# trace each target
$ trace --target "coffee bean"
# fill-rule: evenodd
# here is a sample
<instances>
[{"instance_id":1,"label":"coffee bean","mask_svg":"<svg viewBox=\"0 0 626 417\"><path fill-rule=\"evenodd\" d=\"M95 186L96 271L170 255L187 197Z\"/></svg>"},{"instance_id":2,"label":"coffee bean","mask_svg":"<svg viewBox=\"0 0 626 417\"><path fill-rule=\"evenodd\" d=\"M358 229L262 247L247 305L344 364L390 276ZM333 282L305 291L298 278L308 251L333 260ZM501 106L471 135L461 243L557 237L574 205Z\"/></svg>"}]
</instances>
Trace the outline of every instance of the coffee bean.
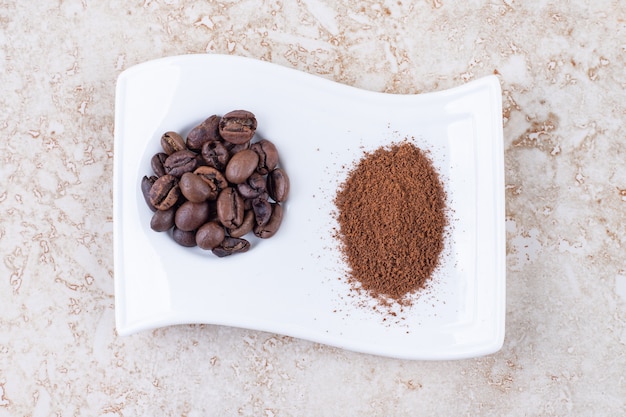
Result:
<instances>
[{"instance_id":1,"label":"coffee bean","mask_svg":"<svg viewBox=\"0 0 626 417\"><path fill-rule=\"evenodd\" d=\"M253 210L246 210L244 213L244 218L242 224L237 228L228 230L231 237L237 238L242 237L251 231L252 231L255 224L255 216Z\"/></svg>"},{"instance_id":2,"label":"coffee bean","mask_svg":"<svg viewBox=\"0 0 626 417\"><path fill-rule=\"evenodd\" d=\"M150 190L149 195L151 204L158 210L166 210L174 206L177 202L180 196L180 190L178 184L178 179L172 175L166 174L156 180Z\"/></svg>"},{"instance_id":3,"label":"coffee bean","mask_svg":"<svg viewBox=\"0 0 626 417\"><path fill-rule=\"evenodd\" d=\"M252 209L252 201L255 199L249 199L245 198L244 200L243 198L244 204L244 211L251 211Z\"/></svg>"},{"instance_id":4,"label":"coffee bean","mask_svg":"<svg viewBox=\"0 0 626 417\"><path fill-rule=\"evenodd\" d=\"M176 210L174 206L166 210L158 210L154 213L150 223L151 229L158 232L162 232L166 231L170 229L174 226L174 218Z\"/></svg>"},{"instance_id":5,"label":"coffee bean","mask_svg":"<svg viewBox=\"0 0 626 417\"><path fill-rule=\"evenodd\" d=\"M241 183L243 184L237 184L237 188L236 186L238 192L244 199L249 200L256 198L260 193L256 190L253 189L250 185L246 183Z\"/></svg>"},{"instance_id":6,"label":"coffee bean","mask_svg":"<svg viewBox=\"0 0 626 417\"><path fill-rule=\"evenodd\" d=\"M216 199L219 193L224 189L228 187L228 183L226 179L222 173L218 170L212 167L205 166L201 166L194 171L194 174L200 177L204 181L208 184L211 189L211 195L207 198L210 200Z\"/></svg>"},{"instance_id":7,"label":"coffee bean","mask_svg":"<svg viewBox=\"0 0 626 417\"><path fill-rule=\"evenodd\" d=\"M258 197L252 200L252 209L255 215L256 225L262 226L266 224L269 220L272 213L272 205L266 198Z\"/></svg>"},{"instance_id":8,"label":"coffee bean","mask_svg":"<svg viewBox=\"0 0 626 417\"><path fill-rule=\"evenodd\" d=\"M219 257L223 257L231 255L237 253L243 253L248 251L250 247L250 243L246 240L241 238L226 237L219 246L215 247L212 251L215 255Z\"/></svg>"},{"instance_id":9,"label":"coffee bean","mask_svg":"<svg viewBox=\"0 0 626 417\"><path fill-rule=\"evenodd\" d=\"M176 210L175 217L175 224L178 229L185 231L190 231L195 230L208 221L210 213L208 203L195 203L190 201L186 201Z\"/></svg>"},{"instance_id":10,"label":"coffee bean","mask_svg":"<svg viewBox=\"0 0 626 417\"><path fill-rule=\"evenodd\" d=\"M225 141L224 144L228 150L231 157L235 154L243 150L250 149L251 143L250 145L250 141L245 142L241 144L234 144Z\"/></svg>"},{"instance_id":11,"label":"coffee bean","mask_svg":"<svg viewBox=\"0 0 626 417\"><path fill-rule=\"evenodd\" d=\"M285 171L281 168L277 168L272 170L267 179L267 190L270 196L274 201L279 202L284 202L287 198L289 193L290 187L290 182L288 177Z\"/></svg>"},{"instance_id":12,"label":"coffee bean","mask_svg":"<svg viewBox=\"0 0 626 417\"><path fill-rule=\"evenodd\" d=\"M164 151L168 156L178 151L186 149L185 142L183 138L179 134L175 132L167 132L162 135L161 140L161 145Z\"/></svg>"},{"instance_id":13,"label":"coffee bean","mask_svg":"<svg viewBox=\"0 0 626 417\"><path fill-rule=\"evenodd\" d=\"M195 231L185 231L181 230L176 227L173 228L172 236L174 241L182 246L189 247L194 247L197 245L195 237Z\"/></svg>"},{"instance_id":14,"label":"coffee bean","mask_svg":"<svg viewBox=\"0 0 626 417\"><path fill-rule=\"evenodd\" d=\"M205 143L220 140L219 133L219 127L220 117L216 115L212 115L197 126L192 129L187 136L186 144L188 149L196 151L200 151Z\"/></svg>"},{"instance_id":15,"label":"coffee bean","mask_svg":"<svg viewBox=\"0 0 626 417\"><path fill-rule=\"evenodd\" d=\"M266 192L266 178L257 172L254 173L252 173L245 183L239 184L237 186L237 190L244 199L253 199L257 197Z\"/></svg>"},{"instance_id":16,"label":"coffee bean","mask_svg":"<svg viewBox=\"0 0 626 417\"><path fill-rule=\"evenodd\" d=\"M165 171L164 163L168 156L166 153L161 152L154 155L151 160L151 166L154 173L157 177L160 177L166 174L166 169Z\"/></svg>"},{"instance_id":17,"label":"coffee bean","mask_svg":"<svg viewBox=\"0 0 626 417\"><path fill-rule=\"evenodd\" d=\"M220 121L219 126L219 132L222 138L227 141L234 144L242 144L251 140L257 128L257 121L253 113L243 110L235 110L224 115Z\"/></svg>"},{"instance_id":18,"label":"coffee bean","mask_svg":"<svg viewBox=\"0 0 626 417\"><path fill-rule=\"evenodd\" d=\"M152 186L157 179L157 176L143 176L141 183L141 188L144 199L149 208L153 211L157 210L151 202L150 199L150 190Z\"/></svg>"},{"instance_id":19,"label":"coffee bean","mask_svg":"<svg viewBox=\"0 0 626 417\"><path fill-rule=\"evenodd\" d=\"M164 166L167 173L179 178L186 172L193 172L198 166L198 162L197 155L193 152L189 150L181 150L171 154L165 161Z\"/></svg>"},{"instance_id":20,"label":"coffee bean","mask_svg":"<svg viewBox=\"0 0 626 417\"><path fill-rule=\"evenodd\" d=\"M255 170L258 164L258 160L259 158L257 153L249 149L238 152L232 156L225 169L225 176L227 180L234 184L239 184L245 182L248 178Z\"/></svg>"},{"instance_id":21,"label":"coffee bean","mask_svg":"<svg viewBox=\"0 0 626 417\"><path fill-rule=\"evenodd\" d=\"M273 143L266 139L262 139L257 142L251 145L251 149L256 152L259 156L258 164L257 168L257 172L263 175L267 174L271 171L278 165L279 159L279 155L277 149Z\"/></svg>"},{"instance_id":22,"label":"coffee bean","mask_svg":"<svg viewBox=\"0 0 626 417\"><path fill-rule=\"evenodd\" d=\"M228 187L222 190L217 199L217 214L221 224L228 229L234 229L240 226L243 222L244 208L244 201L234 188Z\"/></svg>"},{"instance_id":23,"label":"coffee bean","mask_svg":"<svg viewBox=\"0 0 626 417\"><path fill-rule=\"evenodd\" d=\"M220 141L210 141L205 143L202 147L201 155L204 161L207 165L215 168L221 171L223 171L230 158L230 153L226 146Z\"/></svg>"},{"instance_id":24,"label":"coffee bean","mask_svg":"<svg viewBox=\"0 0 626 417\"><path fill-rule=\"evenodd\" d=\"M273 207L271 216L269 220L266 224L262 225L257 225L254 229L254 233L257 237L265 239L274 236L278 230L281 224L283 216L283 208L279 203L275 203L271 205Z\"/></svg>"},{"instance_id":25,"label":"coffee bean","mask_svg":"<svg viewBox=\"0 0 626 417\"><path fill-rule=\"evenodd\" d=\"M210 250L214 248L222 243L225 237L225 232L223 226L216 222L207 222L198 229L195 236L196 242L199 247L206 250Z\"/></svg>"},{"instance_id":26,"label":"coffee bean","mask_svg":"<svg viewBox=\"0 0 626 417\"><path fill-rule=\"evenodd\" d=\"M179 186L182 194L189 201L198 203L203 202L209 199L215 199L217 196L217 192L211 188L212 187L197 174L190 172L185 172L182 176L179 182Z\"/></svg>"}]
</instances>

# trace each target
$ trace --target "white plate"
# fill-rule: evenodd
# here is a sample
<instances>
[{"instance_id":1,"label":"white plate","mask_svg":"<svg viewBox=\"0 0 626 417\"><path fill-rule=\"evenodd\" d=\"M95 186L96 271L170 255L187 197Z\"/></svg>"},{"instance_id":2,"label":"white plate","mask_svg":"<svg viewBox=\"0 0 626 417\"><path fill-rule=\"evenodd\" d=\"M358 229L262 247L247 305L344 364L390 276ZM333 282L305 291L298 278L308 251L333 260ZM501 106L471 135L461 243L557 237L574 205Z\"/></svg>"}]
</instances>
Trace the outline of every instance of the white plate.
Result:
<instances>
[{"instance_id":1,"label":"white plate","mask_svg":"<svg viewBox=\"0 0 626 417\"><path fill-rule=\"evenodd\" d=\"M211 323L273 332L366 353L409 359L451 359L485 355L499 350L504 340L505 304L504 178L500 86L496 76L485 77L450 90L420 95L394 95L365 91L277 65L246 58L206 54L165 58L133 66L119 76L116 93L114 191L114 242L116 325L119 334L126 335L142 330L182 323ZM235 109L251 110L259 120L257 134L274 142L293 185L280 231L271 240L255 241L249 253L219 259L201 250L179 247L167 235L154 232L149 227L150 214L140 190L141 177L151 174L149 158L159 150L160 135L172 129L184 134L211 114L222 114ZM396 316L374 310L366 297L354 293L344 278L346 269L332 232L336 224L333 200L339 185L364 152L407 138L429 152L444 181L451 211L449 236L441 265L427 290L417 294L412 307L397 312Z\"/></svg>"}]
</instances>

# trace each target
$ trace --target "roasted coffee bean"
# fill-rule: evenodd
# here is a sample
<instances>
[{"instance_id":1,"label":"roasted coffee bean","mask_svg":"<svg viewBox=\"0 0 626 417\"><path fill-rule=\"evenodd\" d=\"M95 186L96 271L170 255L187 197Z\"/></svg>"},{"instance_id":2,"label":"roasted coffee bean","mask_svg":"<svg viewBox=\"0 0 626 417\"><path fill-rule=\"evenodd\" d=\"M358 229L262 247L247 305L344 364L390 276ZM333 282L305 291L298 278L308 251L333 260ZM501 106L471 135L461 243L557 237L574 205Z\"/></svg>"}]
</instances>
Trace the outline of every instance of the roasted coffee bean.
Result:
<instances>
[{"instance_id":1,"label":"roasted coffee bean","mask_svg":"<svg viewBox=\"0 0 626 417\"><path fill-rule=\"evenodd\" d=\"M224 115L220 121L219 126L219 132L222 138L227 141L234 144L242 144L251 140L257 128L257 121L253 113L243 110L235 110Z\"/></svg>"},{"instance_id":2,"label":"roasted coffee bean","mask_svg":"<svg viewBox=\"0 0 626 417\"><path fill-rule=\"evenodd\" d=\"M194 171L194 173L207 183L211 189L211 196L207 197L210 200L216 199L219 193L228 186L228 182L222 173L218 170L212 167L205 166L201 166Z\"/></svg>"},{"instance_id":3,"label":"roasted coffee bean","mask_svg":"<svg viewBox=\"0 0 626 417\"><path fill-rule=\"evenodd\" d=\"M265 192L267 188L267 184L266 177L258 173L254 173L248 178L247 182L250 187L256 191L260 192L261 193Z\"/></svg>"},{"instance_id":4,"label":"roasted coffee bean","mask_svg":"<svg viewBox=\"0 0 626 417\"><path fill-rule=\"evenodd\" d=\"M244 199L244 210L251 210L253 209L252 205L254 200L258 198L263 199L269 201L270 198L268 193L265 191L261 193L257 196L258 197Z\"/></svg>"},{"instance_id":5,"label":"roasted coffee bean","mask_svg":"<svg viewBox=\"0 0 626 417\"><path fill-rule=\"evenodd\" d=\"M266 198L258 197L252 200L252 209L255 215L256 225L261 226L265 225L269 221L272 214L272 205Z\"/></svg>"},{"instance_id":6,"label":"roasted coffee bean","mask_svg":"<svg viewBox=\"0 0 626 417\"><path fill-rule=\"evenodd\" d=\"M204 161L207 165L215 168L221 171L224 169L230 158L230 153L226 146L220 141L210 141L205 143L202 147L201 155Z\"/></svg>"},{"instance_id":7,"label":"roasted coffee bean","mask_svg":"<svg viewBox=\"0 0 626 417\"><path fill-rule=\"evenodd\" d=\"M167 173L179 178L186 172L192 172L199 166L197 156L194 152L187 150L180 150L170 155L165 161L164 166Z\"/></svg>"},{"instance_id":8,"label":"roasted coffee bean","mask_svg":"<svg viewBox=\"0 0 626 417\"><path fill-rule=\"evenodd\" d=\"M158 178L151 187L149 194L151 204L158 210L166 210L174 206L177 202L180 196L180 189L178 185L178 179L171 175L167 174Z\"/></svg>"},{"instance_id":9,"label":"roasted coffee bean","mask_svg":"<svg viewBox=\"0 0 626 417\"><path fill-rule=\"evenodd\" d=\"M243 222L244 210L244 201L234 188L228 187L221 191L217 199L217 213L220 223L225 227L229 229L234 229L240 226Z\"/></svg>"},{"instance_id":10,"label":"roasted coffee bean","mask_svg":"<svg viewBox=\"0 0 626 417\"><path fill-rule=\"evenodd\" d=\"M217 192L205 181L199 176L192 172L188 172L183 174L179 182L179 186L182 194L189 201L198 203L203 202L209 199L215 199L217 196Z\"/></svg>"},{"instance_id":11,"label":"roasted coffee bean","mask_svg":"<svg viewBox=\"0 0 626 417\"><path fill-rule=\"evenodd\" d=\"M220 139L218 130L219 128L220 117L216 115L212 115L197 126L192 129L187 136L187 140L186 143L189 150L200 151L206 142L217 141Z\"/></svg>"},{"instance_id":12,"label":"roasted coffee bean","mask_svg":"<svg viewBox=\"0 0 626 417\"><path fill-rule=\"evenodd\" d=\"M246 210L244 213L244 218L242 224L237 228L228 230L231 237L237 238L242 237L248 233L252 231L255 224L255 216L253 210Z\"/></svg>"},{"instance_id":13,"label":"roasted coffee bean","mask_svg":"<svg viewBox=\"0 0 626 417\"><path fill-rule=\"evenodd\" d=\"M255 226L254 230L254 234L258 237L263 239L273 237L278 230L281 224L283 216L283 210L282 206L278 203L273 203L272 206L273 207L271 216L268 222L264 225L259 225Z\"/></svg>"},{"instance_id":14,"label":"roasted coffee bean","mask_svg":"<svg viewBox=\"0 0 626 417\"><path fill-rule=\"evenodd\" d=\"M270 196L274 201L278 202L282 202L286 201L289 193L290 187L290 182L288 177L285 171L281 168L276 168L268 174L267 183L267 190Z\"/></svg>"},{"instance_id":15,"label":"roasted coffee bean","mask_svg":"<svg viewBox=\"0 0 626 417\"><path fill-rule=\"evenodd\" d=\"M249 199L245 198L247 199L243 199L244 203L244 211L251 211L252 209L252 201L255 199Z\"/></svg>"},{"instance_id":16,"label":"roasted coffee bean","mask_svg":"<svg viewBox=\"0 0 626 417\"><path fill-rule=\"evenodd\" d=\"M190 231L195 230L208 221L210 214L209 205L206 203L195 203L190 201L186 201L176 210L175 217L175 224L178 229L185 231Z\"/></svg>"},{"instance_id":17,"label":"roasted coffee bean","mask_svg":"<svg viewBox=\"0 0 626 417\"><path fill-rule=\"evenodd\" d=\"M243 144L235 144L237 145L228 142L224 142L224 144L228 150L231 157L235 154L243 150L250 149L251 144L249 140L248 142L244 142Z\"/></svg>"},{"instance_id":18,"label":"roasted coffee bean","mask_svg":"<svg viewBox=\"0 0 626 417\"><path fill-rule=\"evenodd\" d=\"M176 227L173 228L172 236L174 241L182 246L189 247L195 247L197 243L195 237L196 231L185 231L181 230Z\"/></svg>"},{"instance_id":19,"label":"roasted coffee bean","mask_svg":"<svg viewBox=\"0 0 626 417\"><path fill-rule=\"evenodd\" d=\"M252 173L245 183L239 184L237 185L237 189L241 196L245 199L251 199L255 198L259 196L266 191L266 178L257 172L254 173Z\"/></svg>"},{"instance_id":20,"label":"roasted coffee bean","mask_svg":"<svg viewBox=\"0 0 626 417\"><path fill-rule=\"evenodd\" d=\"M159 232L163 232L171 229L174 225L174 218L176 210L174 206L172 208L165 210L158 210L153 214L150 225L152 230Z\"/></svg>"},{"instance_id":21,"label":"roasted coffee bean","mask_svg":"<svg viewBox=\"0 0 626 417\"><path fill-rule=\"evenodd\" d=\"M150 190L152 186L157 179L157 177L155 176L147 177L149 176L145 176L142 178L141 187L142 193L145 201L148 206L152 211L156 211L157 210L151 202L150 199Z\"/></svg>"},{"instance_id":22,"label":"roasted coffee bean","mask_svg":"<svg viewBox=\"0 0 626 417\"><path fill-rule=\"evenodd\" d=\"M166 174L166 169L165 171L164 163L168 156L166 153L161 152L154 155L151 160L151 167L154 173L157 177L160 177Z\"/></svg>"},{"instance_id":23,"label":"roasted coffee bean","mask_svg":"<svg viewBox=\"0 0 626 417\"><path fill-rule=\"evenodd\" d=\"M259 192L253 189L250 185L246 183L241 183L243 184L237 184L236 188L237 188L238 193L246 200L251 199L258 197Z\"/></svg>"},{"instance_id":24,"label":"roasted coffee bean","mask_svg":"<svg viewBox=\"0 0 626 417\"><path fill-rule=\"evenodd\" d=\"M164 151L168 156L178 151L186 149L185 142L184 140L178 133L169 131L163 134L161 138L161 145Z\"/></svg>"},{"instance_id":25,"label":"roasted coffee bean","mask_svg":"<svg viewBox=\"0 0 626 417\"><path fill-rule=\"evenodd\" d=\"M248 251L250 247L250 243L246 240L241 238L226 237L219 246L215 247L212 251L215 255L219 257L223 257L238 253L243 253Z\"/></svg>"},{"instance_id":26,"label":"roasted coffee bean","mask_svg":"<svg viewBox=\"0 0 626 417\"><path fill-rule=\"evenodd\" d=\"M266 139L263 139L251 145L251 149L259 155L259 159L258 163L257 170L260 174L265 175L271 171L278 165L279 159L279 155L277 149L273 143Z\"/></svg>"},{"instance_id":27,"label":"roasted coffee bean","mask_svg":"<svg viewBox=\"0 0 626 417\"><path fill-rule=\"evenodd\" d=\"M198 229L195 236L197 246L203 249L207 250L211 250L222 243L225 237L225 231L223 226L216 222L207 222Z\"/></svg>"},{"instance_id":28,"label":"roasted coffee bean","mask_svg":"<svg viewBox=\"0 0 626 417\"><path fill-rule=\"evenodd\" d=\"M232 156L225 169L225 176L227 180L234 184L239 184L245 182L248 178L255 170L258 164L258 154L250 149L247 149L239 152Z\"/></svg>"}]
</instances>

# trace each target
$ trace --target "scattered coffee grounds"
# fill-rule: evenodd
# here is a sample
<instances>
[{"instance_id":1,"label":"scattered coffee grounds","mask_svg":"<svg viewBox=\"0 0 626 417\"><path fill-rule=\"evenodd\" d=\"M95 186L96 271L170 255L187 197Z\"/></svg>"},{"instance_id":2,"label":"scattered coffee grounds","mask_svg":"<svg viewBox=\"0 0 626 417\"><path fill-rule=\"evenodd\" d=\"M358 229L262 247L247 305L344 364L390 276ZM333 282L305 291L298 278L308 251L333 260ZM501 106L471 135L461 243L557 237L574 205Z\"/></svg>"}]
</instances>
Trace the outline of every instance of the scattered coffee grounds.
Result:
<instances>
[{"instance_id":1,"label":"scattered coffee grounds","mask_svg":"<svg viewBox=\"0 0 626 417\"><path fill-rule=\"evenodd\" d=\"M349 280L375 298L394 301L404 305L408 303L406 296L424 287L439 264L441 254L444 247L444 230L447 224L445 209L446 194L439 176L427 155L413 144L407 141L388 147L382 147L365 155L349 173L347 179L340 187L335 199L338 210L339 237L342 250L349 269Z\"/></svg>"}]
</instances>

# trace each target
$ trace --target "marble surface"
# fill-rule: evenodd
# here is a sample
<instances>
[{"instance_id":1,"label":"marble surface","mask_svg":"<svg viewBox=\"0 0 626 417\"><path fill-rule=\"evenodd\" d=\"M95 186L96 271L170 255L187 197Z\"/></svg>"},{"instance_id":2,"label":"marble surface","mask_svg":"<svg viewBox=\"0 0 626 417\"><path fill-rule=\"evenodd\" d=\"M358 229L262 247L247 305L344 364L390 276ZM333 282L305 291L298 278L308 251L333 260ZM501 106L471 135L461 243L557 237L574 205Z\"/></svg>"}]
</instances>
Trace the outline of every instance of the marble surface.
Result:
<instances>
[{"instance_id":1,"label":"marble surface","mask_svg":"<svg viewBox=\"0 0 626 417\"><path fill-rule=\"evenodd\" d=\"M0 1L0 136L0 416L229 416L380 416L453 415L567 416L626 415L626 127L626 5L619 1L514 1L383 0L211 1L161 0L123 1L64 0L33 2L6 0ZM117 75L130 66L153 58L186 53L228 53L266 60L368 90L401 93L437 92L495 72L502 82L505 147L507 240L507 323L505 344L498 353L477 359L437 362L404 361L359 354L274 334L208 325L181 325L119 338L114 328L112 199L114 89Z\"/></svg>"}]
</instances>

